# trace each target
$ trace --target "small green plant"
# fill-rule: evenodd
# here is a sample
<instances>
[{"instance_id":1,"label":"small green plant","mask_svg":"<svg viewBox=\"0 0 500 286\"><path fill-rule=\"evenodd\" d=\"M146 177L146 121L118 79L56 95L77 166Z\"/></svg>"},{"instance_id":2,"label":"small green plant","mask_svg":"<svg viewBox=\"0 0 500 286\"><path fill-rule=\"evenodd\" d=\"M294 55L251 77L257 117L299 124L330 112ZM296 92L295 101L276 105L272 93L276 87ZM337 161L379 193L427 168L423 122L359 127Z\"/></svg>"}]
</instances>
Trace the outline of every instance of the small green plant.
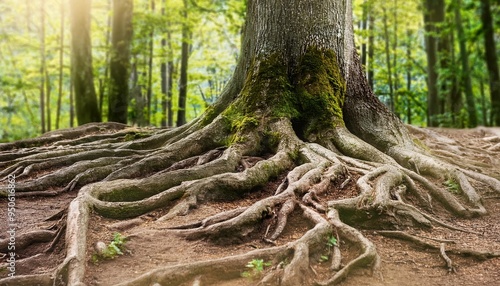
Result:
<instances>
[{"instance_id":1,"label":"small green plant","mask_svg":"<svg viewBox=\"0 0 500 286\"><path fill-rule=\"evenodd\" d=\"M332 235L330 235L326 243L327 249L327 253L323 255L320 256L320 262L324 262L328 261L333 248L333 247L337 245L337 239Z\"/></svg>"},{"instance_id":2,"label":"small green plant","mask_svg":"<svg viewBox=\"0 0 500 286\"><path fill-rule=\"evenodd\" d=\"M98 253L96 253L92 256L92 260L95 264L96 263L101 259L113 259L118 255L123 255L123 251L125 247L126 239L127 238L123 237L120 233L114 233L113 238L113 240L102 250Z\"/></svg>"},{"instance_id":3,"label":"small green plant","mask_svg":"<svg viewBox=\"0 0 500 286\"><path fill-rule=\"evenodd\" d=\"M242 277L248 278L252 278L257 277L261 275L265 268L270 266L273 264L270 262L266 262L265 263L263 259L254 259L249 262L248 262L246 266L249 270L242 273Z\"/></svg>"},{"instance_id":4,"label":"small green plant","mask_svg":"<svg viewBox=\"0 0 500 286\"><path fill-rule=\"evenodd\" d=\"M448 178L444 183L444 184L448 189L450 192L456 194L460 193L460 187L458 183L454 180L450 178Z\"/></svg>"}]
</instances>

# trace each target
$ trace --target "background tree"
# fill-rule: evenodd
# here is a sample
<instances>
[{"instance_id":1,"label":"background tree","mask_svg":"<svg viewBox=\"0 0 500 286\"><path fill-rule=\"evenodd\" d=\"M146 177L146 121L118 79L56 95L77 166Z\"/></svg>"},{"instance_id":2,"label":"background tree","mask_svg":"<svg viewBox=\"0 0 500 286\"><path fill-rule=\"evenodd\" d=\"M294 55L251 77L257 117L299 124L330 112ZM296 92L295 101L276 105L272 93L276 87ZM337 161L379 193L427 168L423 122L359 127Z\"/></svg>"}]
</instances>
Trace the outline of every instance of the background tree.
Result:
<instances>
[{"instance_id":1,"label":"background tree","mask_svg":"<svg viewBox=\"0 0 500 286\"><path fill-rule=\"evenodd\" d=\"M468 127L476 127L478 123L477 122L477 113L476 109L475 100L472 88L472 84L470 74L471 74L469 66L469 54L466 45L466 41L465 34L462 21L461 10L460 12L461 4L461 0L455 0L454 4L455 23L459 40L460 60L462 68L461 75L461 80L463 89L464 89L466 101L466 107L468 114Z\"/></svg>"},{"instance_id":2,"label":"background tree","mask_svg":"<svg viewBox=\"0 0 500 286\"><path fill-rule=\"evenodd\" d=\"M438 42L440 38L440 27L443 25L445 17L445 0L424 0L424 18L426 34L425 42L427 55L428 88L427 110L428 116L428 126L438 126L439 122L438 117L441 113L439 96L438 79Z\"/></svg>"},{"instance_id":3,"label":"background tree","mask_svg":"<svg viewBox=\"0 0 500 286\"><path fill-rule=\"evenodd\" d=\"M79 125L91 122L100 122L101 118L98 106L93 77L92 56L90 30L90 0L70 0L71 38L71 74L75 95L76 115Z\"/></svg>"},{"instance_id":4,"label":"background tree","mask_svg":"<svg viewBox=\"0 0 500 286\"><path fill-rule=\"evenodd\" d=\"M481 0L481 15L484 37L485 59L488 69L490 93L492 106L491 117L491 122L493 125L500 126L500 75L498 67L498 60L496 50L496 46L494 38L494 31L490 5L489 0Z\"/></svg>"},{"instance_id":5,"label":"background tree","mask_svg":"<svg viewBox=\"0 0 500 286\"><path fill-rule=\"evenodd\" d=\"M108 120L121 123L127 123L129 84L128 84L130 73L130 48L132 37L132 26L133 0L113 0L113 7L112 44L112 49L110 61L110 84L109 95Z\"/></svg>"},{"instance_id":6,"label":"background tree","mask_svg":"<svg viewBox=\"0 0 500 286\"><path fill-rule=\"evenodd\" d=\"M179 90L179 95L177 117L177 126L183 126L186 122L186 107L188 84L188 65L190 53L190 45L191 37L190 26L188 22L188 12L189 8L188 4L188 0L183 0L184 6L182 13L183 21L182 28L181 63L180 69Z\"/></svg>"}]
</instances>

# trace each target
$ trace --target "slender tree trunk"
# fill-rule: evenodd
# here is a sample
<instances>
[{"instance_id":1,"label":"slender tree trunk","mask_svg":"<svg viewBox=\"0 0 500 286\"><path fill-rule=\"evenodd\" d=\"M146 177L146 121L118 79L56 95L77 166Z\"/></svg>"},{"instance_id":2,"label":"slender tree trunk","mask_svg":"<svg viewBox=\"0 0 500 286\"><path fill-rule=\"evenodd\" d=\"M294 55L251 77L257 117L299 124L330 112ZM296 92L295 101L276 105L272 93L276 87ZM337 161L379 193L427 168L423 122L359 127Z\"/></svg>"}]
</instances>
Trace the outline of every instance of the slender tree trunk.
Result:
<instances>
[{"instance_id":1,"label":"slender tree trunk","mask_svg":"<svg viewBox=\"0 0 500 286\"><path fill-rule=\"evenodd\" d=\"M180 75L179 88L179 96L177 118L177 126L183 126L186 122L186 111L187 93L187 89L188 81L187 74L189 54L189 42L190 34L188 20L188 1L184 0L183 22L182 31L182 36L181 59Z\"/></svg>"},{"instance_id":2,"label":"slender tree trunk","mask_svg":"<svg viewBox=\"0 0 500 286\"><path fill-rule=\"evenodd\" d=\"M387 12L385 6L383 9L384 35L385 47L386 62L387 70L388 83L389 91L390 102L389 104L391 112L395 112L395 102L393 86L393 80L392 67L390 53L390 38L388 24L388 17Z\"/></svg>"},{"instance_id":3,"label":"slender tree trunk","mask_svg":"<svg viewBox=\"0 0 500 286\"><path fill-rule=\"evenodd\" d=\"M484 35L485 55L485 59L487 64L489 77L490 94L492 107L491 116L491 125L500 126L500 76L498 64L496 45L494 38L493 20L492 19L490 4L489 0L481 0L481 16Z\"/></svg>"},{"instance_id":4,"label":"slender tree trunk","mask_svg":"<svg viewBox=\"0 0 500 286\"><path fill-rule=\"evenodd\" d=\"M148 64L148 71L147 94L147 112L146 121L147 125L151 125L151 120L152 90L152 74L153 70L154 36L154 29L152 26L150 33L149 43ZM151 10L153 14L155 11L155 0L151 0Z\"/></svg>"},{"instance_id":5,"label":"slender tree trunk","mask_svg":"<svg viewBox=\"0 0 500 286\"><path fill-rule=\"evenodd\" d=\"M171 111L171 103L169 107L169 103L171 102L171 82L169 79L171 72L169 69L171 62L171 56L170 33L168 30L166 34L162 37L161 44L164 55L161 65L161 86L162 98L161 105L162 107L161 126L164 127L171 126L171 121L169 118ZM167 4L166 0L162 0L162 5L161 14L164 18L166 15L166 10ZM167 48L167 36L169 41L169 45ZM169 23L166 24L169 26Z\"/></svg>"},{"instance_id":6,"label":"slender tree trunk","mask_svg":"<svg viewBox=\"0 0 500 286\"><path fill-rule=\"evenodd\" d=\"M368 4L367 0L364 0L362 9L362 13L361 28L364 31L368 30L367 29L368 15ZM361 46L361 62L364 67L366 67L367 61L367 44L365 40L363 40L363 42Z\"/></svg>"},{"instance_id":7,"label":"slender tree trunk","mask_svg":"<svg viewBox=\"0 0 500 286\"><path fill-rule=\"evenodd\" d=\"M40 50L41 63L40 70L40 76L41 80L40 85L40 105L41 127L41 132L44 133L46 132L46 124L45 117L46 119L45 110L45 74L46 66L45 43L45 0L42 0L40 10L41 21Z\"/></svg>"},{"instance_id":8,"label":"slender tree trunk","mask_svg":"<svg viewBox=\"0 0 500 286\"><path fill-rule=\"evenodd\" d=\"M47 70L47 67L45 67L45 75L46 81L45 79L46 97L46 104L45 102L46 108L46 119L47 125L46 129L47 131L51 131L51 110L50 99L52 87L51 84L50 76Z\"/></svg>"},{"instance_id":9,"label":"slender tree trunk","mask_svg":"<svg viewBox=\"0 0 500 286\"><path fill-rule=\"evenodd\" d=\"M167 61L166 56L162 61L160 69L161 69L161 91L162 95L161 100L161 126L166 128L167 124ZM166 39L164 36L161 41L161 45L164 53L166 49ZM163 6L162 9L162 15L164 15L165 8Z\"/></svg>"},{"instance_id":10,"label":"slender tree trunk","mask_svg":"<svg viewBox=\"0 0 500 286\"><path fill-rule=\"evenodd\" d=\"M63 95L63 91L64 59L64 33L65 27L64 22L65 14L64 3L62 0L60 6L60 14L61 12L60 20L60 34L59 57L59 76L58 95L56 115L56 119L55 128L59 129L61 109L61 104Z\"/></svg>"},{"instance_id":11,"label":"slender tree trunk","mask_svg":"<svg viewBox=\"0 0 500 286\"><path fill-rule=\"evenodd\" d=\"M168 75L167 80L167 106L168 122L168 126L172 127L174 125L173 100L172 102L173 94L173 86L174 68L174 64L172 55L169 55L169 60L167 64L167 71ZM171 38L170 31L168 34L168 38L169 44L168 43L170 54L172 51Z\"/></svg>"},{"instance_id":12,"label":"slender tree trunk","mask_svg":"<svg viewBox=\"0 0 500 286\"><path fill-rule=\"evenodd\" d=\"M130 48L132 37L132 22L133 0L113 0L113 14L112 37L112 49L110 61L110 85L108 107L108 121L113 121L123 123L127 123L128 100L129 90L128 82L130 73Z\"/></svg>"},{"instance_id":13,"label":"slender tree trunk","mask_svg":"<svg viewBox=\"0 0 500 286\"><path fill-rule=\"evenodd\" d=\"M71 37L71 74L73 81L75 95L76 111L77 120L79 125L91 122L100 122L101 118L98 107L97 98L94 84L92 62L91 40L90 33L90 0L70 0Z\"/></svg>"},{"instance_id":14,"label":"slender tree trunk","mask_svg":"<svg viewBox=\"0 0 500 286\"><path fill-rule=\"evenodd\" d=\"M99 99L99 110L102 118L104 115L104 108L103 110L105 95L108 94L109 96L110 80L109 78L110 60L112 50L111 45L111 41L112 19L112 0L107 0L107 6L108 14L107 19L106 42L106 47L107 49L105 55L105 67L103 76L104 78L100 80Z\"/></svg>"},{"instance_id":15,"label":"slender tree trunk","mask_svg":"<svg viewBox=\"0 0 500 286\"><path fill-rule=\"evenodd\" d=\"M370 2L368 11L369 23L369 32L368 30L369 35L368 42L368 74L367 72L368 83L372 92L374 89L374 40L374 36L375 28L374 30L375 20L374 12L373 10L371 0Z\"/></svg>"},{"instance_id":16,"label":"slender tree trunk","mask_svg":"<svg viewBox=\"0 0 500 286\"><path fill-rule=\"evenodd\" d=\"M444 0L425 0L424 11L424 19L426 35L425 40L426 52L427 56L428 80L427 114L428 126L434 127L439 125L440 106L439 102L438 73L438 57L437 44L440 31L439 26L442 22L442 19L438 16L443 13L444 7Z\"/></svg>"},{"instance_id":17,"label":"slender tree trunk","mask_svg":"<svg viewBox=\"0 0 500 286\"><path fill-rule=\"evenodd\" d=\"M454 127L465 128L464 123L461 115L461 111L463 106L463 101L461 92L460 87L460 79L457 73L452 73L450 77L451 84L450 93L450 100L451 104L450 106L452 117L452 122ZM449 63L452 68L456 68L456 58L454 46L455 39L454 35L454 31L451 31L450 36L449 34L450 40L450 56Z\"/></svg>"},{"instance_id":18,"label":"slender tree trunk","mask_svg":"<svg viewBox=\"0 0 500 286\"><path fill-rule=\"evenodd\" d=\"M406 105L407 119L407 123L411 125L412 123L412 111L411 107L412 85L412 66L411 62L412 54L412 34L410 29L408 28L409 24L407 23L407 34L406 52L407 56L406 61L406 80L407 84L406 89L407 90L406 95Z\"/></svg>"},{"instance_id":19,"label":"slender tree trunk","mask_svg":"<svg viewBox=\"0 0 500 286\"><path fill-rule=\"evenodd\" d=\"M455 0L455 22L459 39L460 55L460 59L462 67L462 82L464 85L467 105L468 121L468 127L473 127L477 126L477 114L476 110L475 101L472 89L472 83L470 74L470 70L468 56L468 52L466 47L466 43L465 32L462 24L461 15L461 0Z\"/></svg>"},{"instance_id":20,"label":"slender tree trunk","mask_svg":"<svg viewBox=\"0 0 500 286\"><path fill-rule=\"evenodd\" d=\"M399 116L399 95L398 97L399 84L398 69L397 65L398 59L397 55L398 41L398 1L394 0L394 7L393 16L394 20L393 35L393 43L392 47L393 61L392 67L393 73L393 81L394 85L393 89L394 97L394 112L398 118Z\"/></svg>"},{"instance_id":21,"label":"slender tree trunk","mask_svg":"<svg viewBox=\"0 0 500 286\"><path fill-rule=\"evenodd\" d=\"M69 91L70 107L70 127L74 127L75 110L74 109L74 87L73 80L70 76L70 87Z\"/></svg>"}]
</instances>

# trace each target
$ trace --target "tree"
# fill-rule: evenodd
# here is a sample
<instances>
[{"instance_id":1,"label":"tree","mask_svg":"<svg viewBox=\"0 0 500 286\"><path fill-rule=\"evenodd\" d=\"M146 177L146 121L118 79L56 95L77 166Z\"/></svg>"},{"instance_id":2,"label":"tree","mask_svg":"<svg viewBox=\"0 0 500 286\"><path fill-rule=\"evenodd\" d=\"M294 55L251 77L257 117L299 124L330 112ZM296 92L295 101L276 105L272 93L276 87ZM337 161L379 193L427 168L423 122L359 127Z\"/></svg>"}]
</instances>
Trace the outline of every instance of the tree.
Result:
<instances>
[{"instance_id":1,"label":"tree","mask_svg":"<svg viewBox=\"0 0 500 286\"><path fill-rule=\"evenodd\" d=\"M438 54L438 44L440 37L440 25L443 24L445 16L445 5L444 0L425 0L424 11L424 19L426 35L425 40L427 59L428 87L427 109L428 119L428 126L438 126L439 124L438 116L442 113L441 105L439 99L438 66L439 57Z\"/></svg>"},{"instance_id":2,"label":"tree","mask_svg":"<svg viewBox=\"0 0 500 286\"><path fill-rule=\"evenodd\" d=\"M112 42L112 49L110 63L110 83L108 107L108 120L123 123L127 123L128 104L130 68L130 48L132 37L132 22L133 0L113 0L113 7Z\"/></svg>"},{"instance_id":3,"label":"tree","mask_svg":"<svg viewBox=\"0 0 500 286\"><path fill-rule=\"evenodd\" d=\"M50 103L45 102L46 98L45 97L45 87L51 83L46 83L46 59L45 52L46 54L45 41L45 0L42 0L40 9L41 19L41 32L40 39L41 37L40 54L41 63L40 70L40 76L41 80L40 85L40 107L41 129L42 133L46 133L46 117L45 113L46 105Z\"/></svg>"},{"instance_id":4,"label":"tree","mask_svg":"<svg viewBox=\"0 0 500 286\"><path fill-rule=\"evenodd\" d=\"M472 83L470 75L469 59L469 54L466 45L465 31L464 30L461 18L461 0L455 0L454 5L455 18L455 22L459 39L460 57L460 61L462 66L461 77L465 94L466 101L467 105L466 107L468 114L468 127L477 127L477 113L475 104L475 100L472 88Z\"/></svg>"},{"instance_id":5,"label":"tree","mask_svg":"<svg viewBox=\"0 0 500 286\"><path fill-rule=\"evenodd\" d=\"M91 42L90 33L90 0L70 0L71 36L71 75L73 84L77 119L79 125L91 122L101 122L101 117L98 108L97 98L93 79L92 60Z\"/></svg>"},{"instance_id":6,"label":"tree","mask_svg":"<svg viewBox=\"0 0 500 286\"><path fill-rule=\"evenodd\" d=\"M485 56L485 60L487 64L489 75L489 81L491 101L492 105L491 120L492 125L500 126L500 75L498 65L498 60L495 47L493 23L491 14L491 10L489 0L481 0L481 16L484 36Z\"/></svg>"},{"instance_id":7,"label":"tree","mask_svg":"<svg viewBox=\"0 0 500 286\"><path fill-rule=\"evenodd\" d=\"M260 258L282 265L262 278L263 284L312 285L315 276L311 267L326 248L325 242L334 236L353 245L355 259L334 263L325 280L314 282L319 285L332 285L343 279L356 267L378 267L380 260L374 245L357 229L369 225L384 228L444 226L454 228L421 209L432 210L430 198L454 216L469 217L484 215L486 211L471 181L476 181L486 188L500 193L500 180L437 159L415 144L404 125L375 96L369 87L354 45L351 1L317 0L263 1L248 1L246 24L243 30L241 57L231 80L216 103L199 118L178 128L159 131L146 129L137 134L128 129L129 138L137 135L145 138L113 144L103 134L85 139L104 140L102 144L96 141L89 152L75 147L68 156L30 165L29 170L59 166L71 161L80 162L52 174L16 185L16 193L43 194L57 181L62 187L51 194L81 188L66 212L66 258L53 276L69 285L79 285L84 280L90 212L116 219L132 218L164 206L166 213L155 222L167 221L179 215L188 215L193 208L213 200L230 200L244 192L250 192L282 174L284 178L274 194L266 195L249 206L222 212L195 222L163 230L190 240L206 238L215 243L236 243L261 229L265 221L273 220L262 234L269 246L238 255L202 262L180 264L152 270L121 285L143 285L158 283L164 285L199 284L201 280L216 281L237 276L250 260ZM283 245L276 244L295 208L301 220L312 223L302 237ZM360 194L346 199L319 200L333 183L348 183L352 174L360 174L356 184ZM41 149L39 154L18 153L24 160L9 161L1 175L20 173L33 159L60 156L62 151ZM441 182L451 179L462 191L463 200L423 177L432 176ZM0 146L3 151L29 144L45 144L58 139L50 136ZM411 190L422 209L405 200L405 185ZM61 132L59 138L68 138L95 126L83 126L71 132ZM458 249L457 253L487 257L499 256L499 253L467 252ZM42 277L34 275L14 278L26 284ZM119 129L125 126L107 124L98 127Z\"/></svg>"},{"instance_id":8,"label":"tree","mask_svg":"<svg viewBox=\"0 0 500 286\"><path fill-rule=\"evenodd\" d=\"M177 126L183 126L186 122L186 103L187 99L188 77L187 73L188 69L189 51L190 43L190 29L188 21L188 0L183 0L184 8L182 14L183 19L182 30L181 60L180 74L179 85L179 98L178 103L177 122Z\"/></svg>"}]
</instances>

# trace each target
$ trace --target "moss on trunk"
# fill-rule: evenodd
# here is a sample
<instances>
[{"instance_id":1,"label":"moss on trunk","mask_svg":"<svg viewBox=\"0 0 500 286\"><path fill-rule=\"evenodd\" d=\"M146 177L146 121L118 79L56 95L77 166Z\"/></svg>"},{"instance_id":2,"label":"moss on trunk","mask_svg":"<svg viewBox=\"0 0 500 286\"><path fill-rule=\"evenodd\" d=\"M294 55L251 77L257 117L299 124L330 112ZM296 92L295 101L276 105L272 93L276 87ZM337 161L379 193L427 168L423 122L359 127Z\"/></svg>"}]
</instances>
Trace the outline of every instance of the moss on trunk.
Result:
<instances>
[{"instance_id":1,"label":"moss on trunk","mask_svg":"<svg viewBox=\"0 0 500 286\"><path fill-rule=\"evenodd\" d=\"M240 142L242 133L261 126L261 122L282 118L291 119L299 136L308 138L309 134L316 134L328 129L344 125L342 117L342 108L344 101L346 89L345 81L340 71L335 53L330 50L326 50L311 46L298 61L298 66L291 68L289 62L286 62L281 54L275 53L264 58L255 60L249 71L245 84L237 100L222 113L229 130L234 134L232 143Z\"/></svg>"}]
</instances>

